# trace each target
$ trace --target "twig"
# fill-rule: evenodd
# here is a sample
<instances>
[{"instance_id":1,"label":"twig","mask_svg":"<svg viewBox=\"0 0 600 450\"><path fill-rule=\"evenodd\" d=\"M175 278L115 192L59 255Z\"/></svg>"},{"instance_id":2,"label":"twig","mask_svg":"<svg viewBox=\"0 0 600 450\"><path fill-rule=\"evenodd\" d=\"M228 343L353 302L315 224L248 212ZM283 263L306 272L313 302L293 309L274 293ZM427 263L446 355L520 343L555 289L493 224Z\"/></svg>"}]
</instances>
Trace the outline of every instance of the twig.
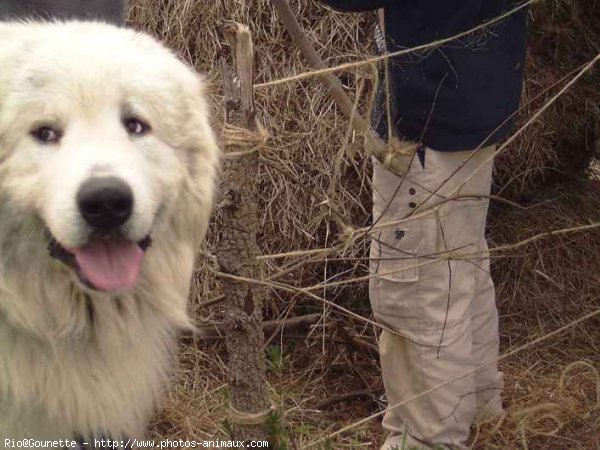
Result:
<instances>
[{"instance_id":1,"label":"twig","mask_svg":"<svg viewBox=\"0 0 600 450\"><path fill-rule=\"evenodd\" d=\"M313 324L318 321L321 316L321 313L314 313L290 318L283 320L274 320L264 321L262 325L263 334L271 334L282 328L286 330L296 330ZM223 338L225 337L226 327L224 323L218 323L199 327L197 333L201 339Z\"/></svg>"},{"instance_id":2,"label":"twig","mask_svg":"<svg viewBox=\"0 0 600 450\"><path fill-rule=\"evenodd\" d=\"M287 0L272 0L273 5L277 11L281 20L291 36L294 42L312 67L320 70L313 72L318 74L320 80L327 89L333 99L345 116L349 118L355 129L365 135L367 150L372 154L387 168L399 176L406 172L409 164L409 158L402 154L396 154L393 147L386 144L372 129L369 122L356 111L353 103L345 92L339 79L335 76L315 50L300 26L293 13Z\"/></svg>"},{"instance_id":3,"label":"twig","mask_svg":"<svg viewBox=\"0 0 600 450\"><path fill-rule=\"evenodd\" d=\"M227 299L225 295L219 295L213 299L200 303L199 306L201 308L206 308L213 305L220 303L226 300Z\"/></svg>"},{"instance_id":4,"label":"twig","mask_svg":"<svg viewBox=\"0 0 600 450\"><path fill-rule=\"evenodd\" d=\"M351 330L347 329L341 322L338 322L336 330L345 343L350 345L354 347L364 353L370 356L378 355L379 353L377 346L356 337Z\"/></svg>"},{"instance_id":5,"label":"twig","mask_svg":"<svg viewBox=\"0 0 600 450\"><path fill-rule=\"evenodd\" d=\"M359 397L372 397L371 393L367 390L362 390L343 394L339 394L332 396L316 405L316 410L321 410L326 409L331 406L338 403L349 400L352 400Z\"/></svg>"}]
</instances>

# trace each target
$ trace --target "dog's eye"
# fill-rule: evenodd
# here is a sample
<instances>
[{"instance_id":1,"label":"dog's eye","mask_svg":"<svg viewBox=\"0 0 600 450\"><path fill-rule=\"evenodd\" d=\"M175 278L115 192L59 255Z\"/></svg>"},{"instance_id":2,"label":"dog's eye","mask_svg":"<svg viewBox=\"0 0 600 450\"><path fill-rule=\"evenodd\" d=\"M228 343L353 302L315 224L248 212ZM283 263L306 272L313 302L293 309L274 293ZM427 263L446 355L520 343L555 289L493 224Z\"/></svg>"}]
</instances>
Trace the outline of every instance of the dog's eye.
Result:
<instances>
[{"instance_id":1,"label":"dog's eye","mask_svg":"<svg viewBox=\"0 0 600 450\"><path fill-rule=\"evenodd\" d=\"M139 119L135 118L128 118L124 120L124 125L127 130L129 134L139 136L146 134L150 130L150 126L146 123Z\"/></svg>"},{"instance_id":2,"label":"dog's eye","mask_svg":"<svg viewBox=\"0 0 600 450\"><path fill-rule=\"evenodd\" d=\"M32 130L31 134L34 138L40 142L45 143L55 143L60 140L61 136L59 131L48 126L42 126Z\"/></svg>"}]
</instances>

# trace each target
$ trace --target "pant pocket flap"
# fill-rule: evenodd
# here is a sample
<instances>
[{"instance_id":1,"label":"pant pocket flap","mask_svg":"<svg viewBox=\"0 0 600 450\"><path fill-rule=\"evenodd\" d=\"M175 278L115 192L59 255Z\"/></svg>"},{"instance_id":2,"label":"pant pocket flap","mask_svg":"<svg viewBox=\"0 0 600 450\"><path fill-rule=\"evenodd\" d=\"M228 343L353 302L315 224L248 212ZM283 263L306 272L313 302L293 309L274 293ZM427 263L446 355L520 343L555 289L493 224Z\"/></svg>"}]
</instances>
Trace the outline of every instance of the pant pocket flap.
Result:
<instances>
[{"instance_id":1,"label":"pant pocket flap","mask_svg":"<svg viewBox=\"0 0 600 450\"><path fill-rule=\"evenodd\" d=\"M373 253L372 268L377 278L397 282L414 282L419 280L419 266L418 249L420 236L417 228L408 227L404 226L395 227L379 231L376 236L372 247L375 251Z\"/></svg>"}]
</instances>

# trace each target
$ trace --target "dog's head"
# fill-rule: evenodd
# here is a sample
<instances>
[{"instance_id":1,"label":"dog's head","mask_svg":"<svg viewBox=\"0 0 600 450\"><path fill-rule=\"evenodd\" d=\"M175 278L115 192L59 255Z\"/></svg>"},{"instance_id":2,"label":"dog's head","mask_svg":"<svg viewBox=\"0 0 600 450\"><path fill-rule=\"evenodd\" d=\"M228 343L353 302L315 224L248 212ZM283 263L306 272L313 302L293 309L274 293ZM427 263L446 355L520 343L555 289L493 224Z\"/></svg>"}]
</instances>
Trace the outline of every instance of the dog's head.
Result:
<instances>
[{"instance_id":1,"label":"dog's head","mask_svg":"<svg viewBox=\"0 0 600 450\"><path fill-rule=\"evenodd\" d=\"M134 289L148 247L170 226L182 220L191 234L203 234L212 197L218 150L209 124L202 79L159 43L146 35L100 23L71 22L43 24L0 24L0 203L5 202L4 210L21 217L35 217L44 233L49 255L68 266L81 287L106 292L125 292ZM199 203L177 208L184 192ZM195 245L201 236L190 236ZM200 209L204 214L189 216Z\"/></svg>"}]
</instances>

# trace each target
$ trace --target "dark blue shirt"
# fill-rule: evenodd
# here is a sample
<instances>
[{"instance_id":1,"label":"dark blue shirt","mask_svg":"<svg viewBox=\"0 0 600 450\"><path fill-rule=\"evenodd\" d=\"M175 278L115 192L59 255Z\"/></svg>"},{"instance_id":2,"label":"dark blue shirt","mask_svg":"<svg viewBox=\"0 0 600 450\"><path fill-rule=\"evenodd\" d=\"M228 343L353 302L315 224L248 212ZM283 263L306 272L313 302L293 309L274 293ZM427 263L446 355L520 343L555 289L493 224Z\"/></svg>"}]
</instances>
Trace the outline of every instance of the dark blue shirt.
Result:
<instances>
[{"instance_id":1,"label":"dark blue shirt","mask_svg":"<svg viewBox=\"0 0 600 450\"><path fill-rule=\"evenodd\" d=\"M392 125L400 138L419 142L436 150L453 151L474 149L482 143L486 145L498 142L509 133L514 121L512 117L519 105L522 87L526 38L526 11L522 10L489 27L436 48L393 58L391 64ZM359 11L384 8L387 52L392 52L449 37L472 28L498 16L516 6L511 0L322 0L331 6L340 10ZM375 126L382 136L387 136L387 119L381 118Z\"/></svg>"}]
</instances>

